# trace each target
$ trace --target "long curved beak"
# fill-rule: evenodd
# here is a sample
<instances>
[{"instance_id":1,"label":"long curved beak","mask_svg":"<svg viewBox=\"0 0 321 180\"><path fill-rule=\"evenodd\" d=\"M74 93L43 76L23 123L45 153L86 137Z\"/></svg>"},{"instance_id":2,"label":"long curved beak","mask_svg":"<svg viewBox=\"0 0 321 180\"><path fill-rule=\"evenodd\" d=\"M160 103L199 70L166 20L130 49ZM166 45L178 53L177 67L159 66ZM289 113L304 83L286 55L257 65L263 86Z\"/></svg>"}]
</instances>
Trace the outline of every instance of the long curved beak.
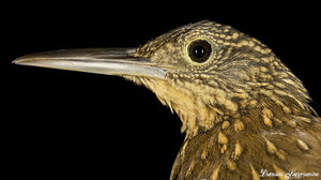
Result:
<instances>
[{"instance_id":1,"label":"long curved beak","mask_svg":"<svg viewBox=\"0 0 321 180\"><path fill-rule=\"evenodd\" d=\"M133 48L115 49L113 48L99 48L95 49L78 49L60 50L37 53L24 56L16 59L12 62L15 64L42 67L49 68L67 70L85 72L109 75L116 75L123 76L121 75L139 76L156 78L161 79L165 79L166 71L160 67L156 64L149 61L149 59L138 57L134 57L133 54L136 50Z\"/></svg>"}]
</instances>

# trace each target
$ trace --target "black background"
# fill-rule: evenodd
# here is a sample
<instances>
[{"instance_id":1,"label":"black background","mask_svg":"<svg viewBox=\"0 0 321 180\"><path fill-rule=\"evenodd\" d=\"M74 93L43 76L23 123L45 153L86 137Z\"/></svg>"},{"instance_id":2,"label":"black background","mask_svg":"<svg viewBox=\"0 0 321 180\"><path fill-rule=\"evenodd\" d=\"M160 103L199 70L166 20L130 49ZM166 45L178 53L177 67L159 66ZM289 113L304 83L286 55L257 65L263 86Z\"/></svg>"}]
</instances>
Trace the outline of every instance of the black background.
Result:
<instances>
[{"instance_id":1,"label":"black background","mask_svg":"<svg viewBox=\"0 0 321 180\"><path fill-rule=\"evenodd\" d=\"M319 65L320 45L320 14L316 4L298 3L281 4L262 1L256 4L205 2L194 1L177 4L161 2L130 3L126 2L117 3L106 2L102 3L60 2L56 1L43 3L15 3L1 7L9 11L3 11L2 41L3 47L4 79L2 85L4 103L2 122L5 122L3 134L3 148L8 151L3 155L10 160L4 162L12 177L19 176L46 179L50 177L84 177L88 179L106 178L129 179L168 179L173 162L184 137L180 132L181 123L177 115L172 115L168 108L162 106L153 94L143 87L137 86L118 77L18 66L10 64L13 59L26 54L41 51L70 48L107 47L135 47L175 27L200 20L207 19L230 25L260 40L269 46L294 73L303 81L314 100L313 106L320 113L320 69Z\"/></svg>"}]
</instances>

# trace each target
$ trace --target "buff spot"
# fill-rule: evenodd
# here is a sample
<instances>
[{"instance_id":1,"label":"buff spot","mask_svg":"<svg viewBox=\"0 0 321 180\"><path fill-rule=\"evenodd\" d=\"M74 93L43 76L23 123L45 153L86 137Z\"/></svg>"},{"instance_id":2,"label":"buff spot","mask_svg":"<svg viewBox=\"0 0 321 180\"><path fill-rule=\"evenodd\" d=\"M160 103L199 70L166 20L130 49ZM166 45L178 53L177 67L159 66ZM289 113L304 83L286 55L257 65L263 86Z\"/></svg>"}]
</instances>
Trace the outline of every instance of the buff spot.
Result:
<instances>
[{"instance_id":1,"label":"buff spot","mask_svg":"<svg viewBox=\"0 0 321 180\"><path fill-rule=\"evenodd\" d=\"M299 116L294 116L294 119L297 120L303 121L307 123L311 123L311 119L305 117Z\"/></svg>"},{"instance_id":2,"label":"buff spot","mask_svg":"<svg viewBox=\"0 0 321 180\"><path fill-rule=\"evenodd\" d=\"M226 41L222 44L226 46L232 45L231 44L231 43L227 41ZM229 40L230 38L230 36L226 36L228 37L226 39ZM228 38L229 38L229 39L228 39Z\"/></svg>"},{"instance_id":3,"label":"buff spot","mask_svg":"<svg viewBox=\"0 0 321 180\"><path fill-rule=\"evenodd\" d=\"M256 44L252 41L249 41L248 46L250 47L254 47L255 45Z\"/></svg>"},{"instance_id":4,"label":"buff spot","mask_svg":"<svg viewBox=\"0 0 321 180\"><path fill-rule=\"evenodd\" d=\"M249 163L249 164L251 171L252 176L252 180L260 180L260 176L259 175L256 171L252 164L253 163Z\"/></svg>"},{"instance_id":5,"label":"buff spot","mask_svg":"<svg viewBox=\"0 0 321 180\"><path fill-rule=\"evenodd\" d=\"M206 149L204 150L203 151L201 155L201 159L203 160L206 159L208 152Z\"/></svg>"},{"instance_id":6,"label":"buff spot","mask_svg":"<svg viewBox=\"0 0 321 180\"><path fill-rule=\"evenodd\" d=\"M251 100L250 102L249 100L249 104L252 108L253 107L257 105L257 101L255 100Z\"/></svg>"},{"instance_id":7,"label":"buff spot","mask_svg":"<svg viewBox=\"0 0 321 180\"><path fill-rule=\"evenodd\" d=\"M224 153L227 149L227 145L225 143L221 148L221 152L220 150L221 154L225 154Z\"/></svg>"},{"instance_id":8,"label":"buff spot","mask_svg":"<svg viewBox=\"0 0 321 180\"><path fill-rule=\"evenodd\" d=\"M218 42L216 43L222 44L223 42L224 41L220 39L216 41Z\"/></svg>"},{"instance_id":9,"label":"buff spot","mask_svg":"<svg viewBox=\"0 0 321 180\"><path fill-rule=\"evenodd\" d=\"M278 158L282 160L286 160L286 152L280 149L278 150L277 148L272 142L265 138L266 143L267 147L267 151L271 154L275 154Z\"/></svg>"},{"instance_id":10,"label":"buff spot","mask_svg":"<svg viewBox=\"0 0 321 180\"><path fill-rule=\"evenodd\" d=\"M220 34L220 38L225 39L226 37L226 35L224 34Z\"/></svg>"},{"instance_id":11,"label":"buff spot","mask_svg":"<svg viewBox=\"0 0 321 180\"><path fill-rule=\"evenodd\" d=\"M232 155L233 160L238 160L239 158L239 157L243 151L243 149L238 139L237 142L236 141L233 157Z\"/></svg>"},{"instance_id":12,"label":"buff spot","mask_svg":"<svg viewBox=\"0 0 321 180\"><path fill-rule=\"evenodd\" d=\"M272 52L273 51L269 48L266 48L264 52L264 54L268 54Z\"/></svg>"},{"instance_id":13,"label":"buff spot","mask_svg":"<svg viewBox=\"0 0 321 180\"><path fill-rule=\"evenodd\" d=\"M283 89L287 87L282 83L278 82L276 82L273 84L279 88Z\"/></svg>"},{"instance_id":14,"label":"buff spot","mask_svg":"<svg viewBox=\"0 0 321 180\"><path fill-rule=\"evenodd\" d=\"M296 121L291 120L286 117L283 117L285 118L281 118L286 122L286 124L294 128L294 127L298 126L297 125Z\"/></svg>"},{"instance_id":15,"label":"buff spot","mask_svg":"<svg viewBox=\"0 0 321 180\"><path fill-rule=\"evenodd\" d=\"M222 145L220 151L222 154L227 150L227 147L228 139L225 134L224 134L221 132L219 132L218 137L218 143Z\"/></svg>"},{"instance_id":16,"label":"buff spot","mask_svg":"<svg viewBox=\"0 0 321 180\"><path fill-rule=\"evenodd\" d=\"M261 59L263 60L262 61L266 63L269 63L273 61L272 57L265 57Z\"/></svg>"},{"instance_id":17,"label":"buff spot","mask_svg":"<svg viewBox=\"0 0 321 180\"><path fill-rule=\"evenodd\" d=\"M222 124L222 129L225 129L229 127L230 125L229 121L224 121Z\"/></svg>"},{"instance_id":18,"label":"buff spot","mask_svg":"<svg viewBox=\"0 0 321 180\"><path fill-rule=\"evenodd\" d=\"M306 151L310 149L308 145L303 141L299 139L297 139L297 144L299 148Z\"/></svg>"},{"instance_id":19,"label":"buff spot","mask_svg":"<svg viewBox=\"0 0 321 180\"><path fill-rule=\"evenodd\" d=\"M266 126L270 127L274 126L272 125L272 121L271 119L273 115L272 111L270 109L266 108L265 107L262 111L262 117L263 121Z\"/></svg>"},{"instance_id":20,"label":"buff spot","mask_svg":"<svg viewBox=\"0 0 321 180\"><path fill-rule=\"evenodd\" d=\"M220 170L220 166L216 167L213 171L211 176L211 180L218 180L219 170Z\"/></svg>"},{"instance_id":21,"label":"buff spot","mask_svg":"<svg viewBox=\"0 0 321 180\"><path fill-rule=\"evenodd\" d=\"M219 132L218 136L218 140L219 144L227 144L228 143L228 139L225 134L224 134L221 132Z\"/></svg>"},{"instance_id":22,"label":"buff spot","mask_svg":"<svg viewBox=\"0 0 321 180\"><path fill-rule=\"evenodd\" d=\"M234 161L228 160L227 162L227 166L229 170L234 171L236 168L236 163Z\"/></svg>"},{"instance_id":23,"label":"buff spot","mask_svg":"<svg viewBox=\"0 0 321 180\"><path fill-rule=\"evenodd\" d=\"M237 39L239 36L239 34L237 33L233 33L232 36L233 39Z\"/></svg>"},{"instance_id":24,"label":"buff spot","mask_svg":"<svg viewBox=\"0 0 321 180\"><path fill-rule=\"evenodd\" d=\"M290 114L291 112L290 108L289 108L285 106L283 106L282 109L285 113Z\"/></svg>"},{"instance_id":25,"label":"buff spot","mask_svg":"<svg viewBox=\"0 0 321 180\"><path fill-rule=\"evenodd\" d=\"M280 168L274 164L273 163L273 167L276 173L280 175L279 177L278 175L278 179L281 180L288 180L288 177L287 179L286 175L285 171L284 171Z\"/></svg>"},{"instance_id":26,"label":"buff spot","mask_svg":"<svg viewBox=\"0 0 321 180\"><path fill-rule=\"evenodd\" d=\"M286 96L289 94L286 92L278 89L274 89L274 93L275 93L281 96Z\"/></svg>"},{"instance_id":27,"label":"buff spot","mask_svg":"<svg viewBox=\"0 0 321 180\"><path fill-rule=\"evenodd\" d=\"M274 154L278 151L275 145L267 139L265 137L267 147L267 151L271 154Z\"/></svg>"},{"instance_id":28,"label":"buff spot","mask_svg":"<svg viewBox=\"0 0 321 180\"><path fill-rule=\"evenodd\" d=\"M277 118L273 118L273 122L274 121L279 124L280 124L284 123L279 119Z\"/></svg>"},{"instance_id":29,"label":"buff spot","mask_svg":"<svg viewBox=\"0 0 321 180\"><path fill-rule=\"evenodd\" d=\"M269 117L263 116L262 119L263 117L263 121L266 126L271 127L273 126L272 123L271 119L267 118Z\"/></svg>"},{"instance_id":30,"label":"buff spot","mask_svg":"<svg viewBox=\"0 0 321 180\"><path fill-rule=\"evenodd\" d=\"M282 160L286 160L286 155L285 151L281 150L278 150L278 152L276 152L276 156L280 159Z\"/></svg>"},{"instance_id":31,"label":"buff spot","mask_svg":"<svg viewBox=\"0 0 321 180\"><path fill-rule=\"evenodd\" d=\"M234 129L236 132L244 130L244 125L242 121L238 119L236 121L235 119L234 125Z\"/></svg>"},{"instance_id":32,"label":"buff spot","mask_svg":"<svg viewBox=\"0 0 321 180\"><path fill-rule=\"evenodd\" d=\"M268 72L269 71L268 68L264 67L265 66L260 66L260 71L263 72Z\"/></svg>"}]
</instances>

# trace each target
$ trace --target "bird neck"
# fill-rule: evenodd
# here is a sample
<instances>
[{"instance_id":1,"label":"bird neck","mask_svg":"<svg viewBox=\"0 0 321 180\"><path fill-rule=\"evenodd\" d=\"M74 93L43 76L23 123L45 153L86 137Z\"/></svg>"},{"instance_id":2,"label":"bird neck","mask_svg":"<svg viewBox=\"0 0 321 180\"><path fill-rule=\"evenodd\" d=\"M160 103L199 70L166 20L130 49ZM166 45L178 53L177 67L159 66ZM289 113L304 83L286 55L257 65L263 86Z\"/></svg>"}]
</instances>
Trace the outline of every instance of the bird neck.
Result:
<instances>
[{"instance_id":1,"label":"bird neck","mask_svg":"<svg viewBox=\"0 0 321 180\"><path fill-rule=\"evenodd\" d=\"M318 117L315 112L305 101L298 101L297 98L291 98L288 96L282 96L276 97L272 95L271 96L265 95L259 94L235 103L230 99L222 100L223 104L212 104L209 96L195 96L190 90L178 89L177 86L167 86L169 85L158 81L157 86L157 91L154 91L161 102L169 107L172 112L176 112L180 118L183 124L181 130L182 132L186 132L186 138L194 137L200 133L205 133L217 126L221 126L222 129L233 126L233 132L246 131L254 131L248 128L253 127L255 131L276 130L282 128L295 128L300 125L312 123L310 122ZM259 126L248 126L249 123L254 124L259 124Z\"/></svg>"},{"instance_id":2,"label":"bird neck","mask_svg":"<svg viewBox=\"0 0 321 180\"><path fill-rule=\"evenodd\" d=\"M244 131L252 131L247 124L258 124L261 126L250 126L256 129L267 130L271 129L275 130L283 127L290 128L294 128L302 122L308 123L312 120L318 117L313 109L307 104L309 102L301 98L297 98L289 93L287 96L276 96L269 91L262 92L262 89L251 92L253 94L247 96L240 94L238 96L238 102L227 96L220 95L220 90L215 90L215 96L204 93L204 87L202 87L198 90L193 85L193 91L187 88L188 84L186 82L183 87L178 86L177 83L170 84L166 81L142 78L125 77L139 85L143 85L155 93L155 94L162 104L168 106L173 113L176 112L182 121L182 126L181 131L186 133L186 138L194 137L200 133L204 133L218 126L222 126L223 129L233 125L233 132ZM198 91L203 94L201 96L194 93Z\"/></svg>"}]
</instances>

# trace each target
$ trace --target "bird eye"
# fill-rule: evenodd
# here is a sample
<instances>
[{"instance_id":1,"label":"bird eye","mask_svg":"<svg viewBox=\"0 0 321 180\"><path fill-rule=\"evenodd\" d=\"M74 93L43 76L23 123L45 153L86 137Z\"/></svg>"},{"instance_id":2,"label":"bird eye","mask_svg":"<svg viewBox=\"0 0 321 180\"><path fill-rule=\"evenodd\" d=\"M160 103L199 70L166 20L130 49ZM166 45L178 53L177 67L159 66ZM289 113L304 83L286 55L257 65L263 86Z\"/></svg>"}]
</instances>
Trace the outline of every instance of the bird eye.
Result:
<instances>
[{"instance_id":1,"label":"bird eye","mask_svg":"<svg viewBox=\"0 0 321 180\"><path fill-rule=\"evenodd\" d=\"M210 56L212 51L211 45L206 41L204 40L196 40L189 45L188 49L188 53L192 61L199 63L202 63L209 59Z\"/></svg>"}]
</instances>

